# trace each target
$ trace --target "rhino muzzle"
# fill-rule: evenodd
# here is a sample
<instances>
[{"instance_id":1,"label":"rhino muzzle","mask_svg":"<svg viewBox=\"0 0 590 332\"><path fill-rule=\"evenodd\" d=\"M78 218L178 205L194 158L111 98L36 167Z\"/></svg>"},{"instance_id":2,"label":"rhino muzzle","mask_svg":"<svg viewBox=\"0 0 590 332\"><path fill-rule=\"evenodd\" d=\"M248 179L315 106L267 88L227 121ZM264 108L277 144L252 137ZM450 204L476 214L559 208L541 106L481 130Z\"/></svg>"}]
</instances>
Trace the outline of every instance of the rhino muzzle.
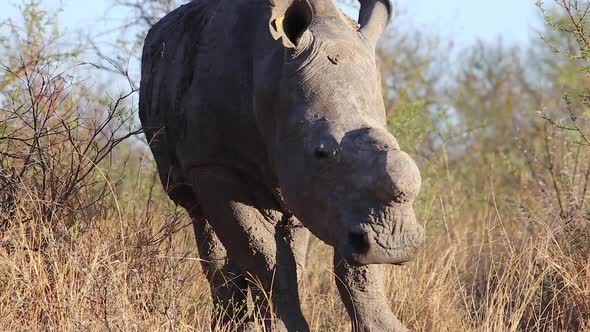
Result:
<instances>
[{"instance_id":1,"label":"rhino muzzle","mask_svg":"<svg viewBox=\"0 0 590 332\"><path fill-rule=\"evenodd\" d=\"M356 180L365 199L366 208L361 208L347 215L347 234L340 233L341 238L339 242L341 254L352 263L361 265L382 263L399 264L412 260L416 255L423 241L423 229L416 220L412 204L419 192L421 184L420 172L414 160L406 153L400 150L398 143L392 135L383 129L369 128L363 134L356 136L345 147L350 153L361 175L351 176L352 181Z\"/></svg>"},{"instance_id":2,"label":"rhino muzzle","mask_svg":"<svg viewBox=\"0 0 590 332\"><path fill-rule=\"evenodd\" d=\"M412 207L407 204L396 204L386 208L385 216L374 218L369 222L364 222L351 227L346 238L338 248L342 256L351 263L357 265L380 264L401 264L413 260L419 251L424 239L424 231L421 225L417 223Z\"/></svg>"}]
</instances>

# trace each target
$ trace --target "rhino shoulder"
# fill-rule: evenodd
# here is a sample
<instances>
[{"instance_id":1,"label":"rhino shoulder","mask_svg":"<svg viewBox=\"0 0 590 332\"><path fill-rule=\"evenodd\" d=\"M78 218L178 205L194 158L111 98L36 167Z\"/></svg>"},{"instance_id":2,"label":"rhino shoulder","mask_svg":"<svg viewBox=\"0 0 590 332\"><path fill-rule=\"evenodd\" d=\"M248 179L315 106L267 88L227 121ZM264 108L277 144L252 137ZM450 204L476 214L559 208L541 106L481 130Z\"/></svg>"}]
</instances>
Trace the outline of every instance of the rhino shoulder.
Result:
<instances>
[{"instance_id":1,"label":"rhino shoulder","mask_svg":"<svg viewBox=\"0 0 590 332\"><path fill-rule=\"evenodd\" d=\"M154 25L147 34L143 47L139 107L139 115L149 140L153 131L160 131L167 126L169 121L179 117L181 101L193 79L193 74L191 66L199 50L198 42L201 32L208 22L209 1L199 1L185 4L168 14Z\"/></svg>"}]
</instances>

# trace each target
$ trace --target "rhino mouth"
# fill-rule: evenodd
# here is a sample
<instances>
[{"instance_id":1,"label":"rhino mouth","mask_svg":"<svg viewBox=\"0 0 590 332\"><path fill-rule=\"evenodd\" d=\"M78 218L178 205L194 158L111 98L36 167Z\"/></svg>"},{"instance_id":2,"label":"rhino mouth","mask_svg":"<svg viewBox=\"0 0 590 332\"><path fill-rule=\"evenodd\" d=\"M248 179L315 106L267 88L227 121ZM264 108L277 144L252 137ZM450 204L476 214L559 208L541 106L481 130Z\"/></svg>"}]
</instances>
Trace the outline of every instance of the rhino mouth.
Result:
<instances>
[{"instance_id":1,"label":"rhino mouth","mask_svg":"<svg viewBox=\"0 0 590 332\"><path fill-rule=\"evenodd\" d=\"M349 232L349 242L341 248L341 254L350 264L361 266L372 264L380 264L405 265L414 259L420 250L421 239L414 244L408 244L395 247L383 248L379 247L371 238L369 234L363 233Z\"/></svg>"},{"instance_id":2,"label":"rhino mouth","mask_svg":"<svg viewBox=\"0 0 590 332\"><path fill-rule=\"evenodd\" d=\"M341 255L351 263L356 265L379 264L387 264L402 265L414 259L418 253L423 241L423 228L417 223L411 206L403 206L394 208L389 207L381 213L371 215L362 222L350 227L347 234L339 247Z\"/></svg>"},{"instance_id":3,"label":"rhino mouth","mask_svg":"<svg viewBox=\"0 0 590 332\"><path fill-rule=\"evenodd\" d=\"M349 232L348 237L348 243L350 244L352 252L363 255L369 251L370 247L370 243L368 233L364 232Z\"/></svg>"}]
</instances>

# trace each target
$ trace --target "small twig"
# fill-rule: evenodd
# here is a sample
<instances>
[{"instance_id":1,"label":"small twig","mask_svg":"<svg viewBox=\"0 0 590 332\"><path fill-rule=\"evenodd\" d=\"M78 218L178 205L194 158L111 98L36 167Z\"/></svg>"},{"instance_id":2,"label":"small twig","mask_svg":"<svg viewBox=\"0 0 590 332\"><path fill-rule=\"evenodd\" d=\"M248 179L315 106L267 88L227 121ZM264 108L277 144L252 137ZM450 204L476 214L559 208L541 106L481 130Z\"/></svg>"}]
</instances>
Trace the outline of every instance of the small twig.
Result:
<instances>
[{"instance_id":1,"label":"small twig","mask_svg":"<svg viewBox=\"0 0 590 332\"><path fill-rule=\"evenodd\" d=\"M561 193L559 189L555 172L555 168L552 157L550 143L550 139L549 134L547 128L547 124L545 124L544 129L544 135L546 155L547 165L548 170L549 170L552 182L556 195L560 210L562 217L565 213L561 197Z\"/></svg>"}]
</instances>

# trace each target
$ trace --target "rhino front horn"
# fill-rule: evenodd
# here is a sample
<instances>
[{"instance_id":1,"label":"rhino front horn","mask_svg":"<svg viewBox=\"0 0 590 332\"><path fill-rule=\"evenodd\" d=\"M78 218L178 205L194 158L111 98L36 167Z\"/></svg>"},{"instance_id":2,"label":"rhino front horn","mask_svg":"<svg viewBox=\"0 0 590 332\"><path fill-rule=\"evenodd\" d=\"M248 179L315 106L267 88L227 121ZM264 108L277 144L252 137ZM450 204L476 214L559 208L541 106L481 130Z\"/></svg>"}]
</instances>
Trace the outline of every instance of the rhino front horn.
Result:
<instances>
[{"instance_id":1,"label":"rhino front horn","mask_svg":"<svg viewBox=\"0 0 590 332\"><path fill-rule=\"evenodd\" d=\"M384 200L400 203L412 202L416 197L420 189L421 183L421 178L419 170L413 159L406 153L399 150L391 150L387 152L384 177L380 183L383 185L382 192Z\"/></svg>"}]
</instances>

